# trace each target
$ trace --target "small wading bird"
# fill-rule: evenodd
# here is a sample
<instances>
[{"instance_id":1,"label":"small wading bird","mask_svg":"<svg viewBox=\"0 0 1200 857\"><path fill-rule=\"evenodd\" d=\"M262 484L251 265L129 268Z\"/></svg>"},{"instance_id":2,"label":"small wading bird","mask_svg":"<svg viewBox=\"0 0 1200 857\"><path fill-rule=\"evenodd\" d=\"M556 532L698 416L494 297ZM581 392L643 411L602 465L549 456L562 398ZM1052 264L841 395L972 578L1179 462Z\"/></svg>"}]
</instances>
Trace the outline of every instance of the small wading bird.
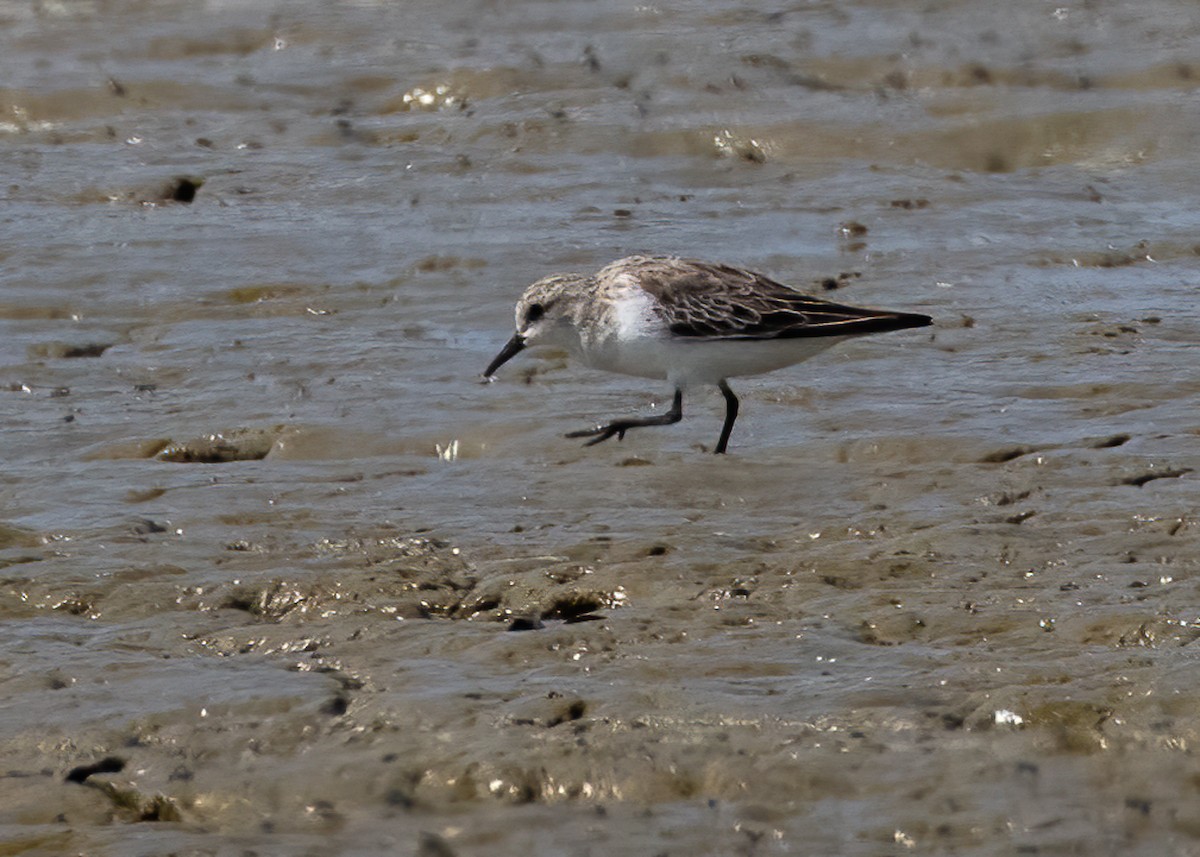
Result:
<instances>
[{"instance_id":1,"label":"small wading bird","mask_svg":"<svg viewBox=\"0 0 1200 857\"><path fill-rule=\"evenodd\" d=\"M677 423L682 417L683 390L705 384L718 386L726 401L726 415L715 452L724 454L738 411L738 401L726 379L765 373L800 362L845 339L856 336L931 325L927 315L845 306L808 296L754 272L722 264L668 257L631 256L611 263L593 275L553 274L527 287L516 306L516 332L482 374L489 381L498 368L526 347L544 345L563 347L590 367L628 375L667 380L675 387L672 408L657 416L620 419L564 435L569 438L590 437L586 445L596 444L634 428Z\"/></svg>"}]
</instances>

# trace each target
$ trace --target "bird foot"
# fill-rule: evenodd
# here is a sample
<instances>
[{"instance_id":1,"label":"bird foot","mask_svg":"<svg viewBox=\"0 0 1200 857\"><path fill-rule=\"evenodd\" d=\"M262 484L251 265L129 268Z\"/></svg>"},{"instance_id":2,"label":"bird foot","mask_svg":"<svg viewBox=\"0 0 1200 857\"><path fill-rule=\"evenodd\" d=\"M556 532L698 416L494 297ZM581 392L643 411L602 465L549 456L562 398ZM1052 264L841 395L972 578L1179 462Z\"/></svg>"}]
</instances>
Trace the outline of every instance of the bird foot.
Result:
<instances>
[{"instance_id":1,"label":"bird foot","mask_svg":"<svg viewBox=\"0 0 1200 857\"><path fill-rule=\"evenodd\" d=\"M648 417L619 419L587 429L570 432L565 435L566 438L591 437L584 446L592 446L615 436L622 441L626 432L633 428L668 425L678 422L682 419L682 390L676 389L671 410L660 415Z\"/></svg>"},{"instance_id":2,"label":"bird foot","mask_svg":"<svg viewBox=\"0 0 1200 857\"><path fill-rule=\"evenodd\" d=\"M599 425L594 428L574 431L566 433L564 437L572 439L576 438L587 437L593 438L583 445L588 446L596 445L616 435L619 440L623 440L627 430L642 424L628 421L616 421L605 425Z\"/></svg>"}]
</instances>

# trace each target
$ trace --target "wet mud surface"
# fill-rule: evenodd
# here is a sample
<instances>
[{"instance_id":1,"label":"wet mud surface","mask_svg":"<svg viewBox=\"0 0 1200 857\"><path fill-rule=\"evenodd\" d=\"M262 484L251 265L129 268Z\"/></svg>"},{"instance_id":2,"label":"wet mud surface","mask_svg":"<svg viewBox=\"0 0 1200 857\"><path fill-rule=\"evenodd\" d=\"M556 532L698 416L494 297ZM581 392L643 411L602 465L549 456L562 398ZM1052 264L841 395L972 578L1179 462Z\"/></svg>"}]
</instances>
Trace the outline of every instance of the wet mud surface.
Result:
<instances>
[{"instance_id":1,"label":"wet mud surface","mask_svg":"<svg viewBox=\"0 0 1200 857\"><path fill-rule=\"evenodd\" d=\"M0 4L0 162L4 162L0 298L0 851L13 854L904 854L1193 854L1199 847L1200 531L1195 289L1200 266L1193 188L1200 15L1188 4L949 4L919 11L866 2L759 10L721 3L606 8L584 3L489 5ZM707 454L723 414L720 394L688 394L683 422L586 449L561 435L599 421L668 407L669 390L575 367L560 354L522 355L485 386L477 376L511 332L512 304L525 284L553 270L589 270L632 252L680 253L745 265L835 300L931 314L935 327L853 342L782 373L734 382L743 409L728 457Z\"/></svg>"}]
</instances>

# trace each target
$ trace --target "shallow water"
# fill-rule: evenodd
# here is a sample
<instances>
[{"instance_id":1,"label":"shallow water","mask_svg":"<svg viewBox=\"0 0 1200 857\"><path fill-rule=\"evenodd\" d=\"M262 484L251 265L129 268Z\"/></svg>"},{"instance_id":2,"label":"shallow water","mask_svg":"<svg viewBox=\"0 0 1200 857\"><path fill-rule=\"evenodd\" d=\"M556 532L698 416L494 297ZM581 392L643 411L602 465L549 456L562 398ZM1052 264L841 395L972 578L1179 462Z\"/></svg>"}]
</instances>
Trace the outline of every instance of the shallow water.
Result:
<instances>
[{"instance_id":1,"label":"shallow water","mask_svg":"<svg viewBox=\"0 0 1200 857\"><path fill-rule=\"evenodd\" d=\"M0 702L0 836L11 853L755 853L1193 853L1200 831L1192 748L1197 736L1197 397L1194 290L1200 266L1193 188L1200 11L1190 4L814 4L759 12L737 5L287 3L0 3L0 158L6 177L0 209L0 611L4 698ZM590 270L631 252L677 253L739 263L840 301L930 313L936 326L851 342L791 370L735 383L743 408L727 458L711 457L723 407L718 393L689 395L682 423L585 450L563 432L668 405L669 389L576 368L557 355L521 355L487 386L477 376L511 332L513 301L527 283L553 270Z\"/></svg>"}]
</instances>

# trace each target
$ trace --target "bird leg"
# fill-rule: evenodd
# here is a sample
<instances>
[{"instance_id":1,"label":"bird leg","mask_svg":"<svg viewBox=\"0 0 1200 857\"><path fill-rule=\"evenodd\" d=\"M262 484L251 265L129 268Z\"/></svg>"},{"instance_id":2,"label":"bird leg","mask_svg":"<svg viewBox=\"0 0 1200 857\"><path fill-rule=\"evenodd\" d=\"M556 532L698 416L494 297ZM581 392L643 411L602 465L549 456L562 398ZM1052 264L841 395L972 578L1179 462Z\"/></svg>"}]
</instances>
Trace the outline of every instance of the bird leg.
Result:
<instances>
[{"instance_id":1,"label":"bird leg","mask_svg":"<svg viewBox=\"0 0 1200 857\"><path fill-rule=\"evenodd\" d=\"M682 420L682 389L676 389L671 410L654 417L620 419L588 429L569 432L564 436L568 438L592 437L584 446L595 445L616 435L622 441L626 431L632 428L673 424Z\"/></svg>"},{"instance_id":2,"label":"bird leg","mask_svg":"<svg viewBox=\"0 0 1200 857\"><path fill-rule=\"evenodd\" d=\"M723 378L718 385L725 399L727 407L725 419L718 443L715 449L715 454L722 454L726 452L727 443L738 414L739 402L736 396Z\"/></svg>"}]
</instances>

